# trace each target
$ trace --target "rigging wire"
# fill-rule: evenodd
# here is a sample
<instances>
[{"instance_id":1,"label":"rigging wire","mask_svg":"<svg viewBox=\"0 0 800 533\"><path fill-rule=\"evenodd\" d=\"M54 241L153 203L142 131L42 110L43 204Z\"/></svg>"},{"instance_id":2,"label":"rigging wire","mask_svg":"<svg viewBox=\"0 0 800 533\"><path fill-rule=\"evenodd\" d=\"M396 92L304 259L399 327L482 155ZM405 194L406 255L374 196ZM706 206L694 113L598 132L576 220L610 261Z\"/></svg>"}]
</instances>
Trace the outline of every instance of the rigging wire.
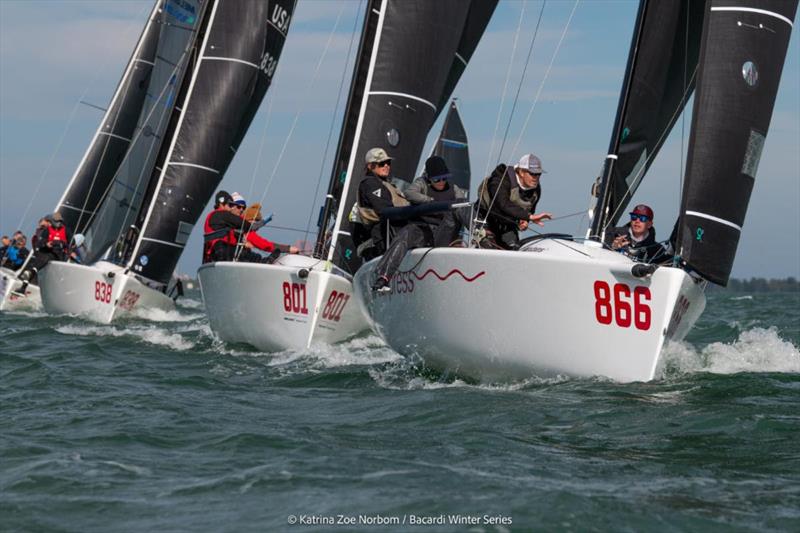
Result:
<instances>
[{"instance_id":1,"label":"rigging wire","mask_svg":"<svg viewBox=\"0 0 800 533\"><path fill-rule=\"evenodd\" d=\"M509 62L507 72L505 83L502 94L501 100L496 119L496 123L488 156L487 157L486 167L484 172L484 176L488 175L495 146L497 134L499 129L500 121L509 84L518 42L525 11L527 4L527 0L525 1L522 6L519 18L518 24L513 43L512 51Z\"/></svg>"},{"instance_id":2,"label":"rigging wire","mask_svg":"<svg viewBox=\"0 0 800 533\"><path fill-rule=\"evenodd\" d=\"M498 153L497 164L502 158L503 149L504 149L513 119L515 110L518 103L521 90L523 86L528 67L530 63L534 47L540 26L546 4L546 0L542 4L535 29L529 48L523 70L512 105L504 134ZM517 147L512 151L512 157L515 152Z\"/></svg>"},{"instance_id":3,"label":"rigging wire","mask_svg":"<svg viewBox=\"0 0 800 533\"><path fill-rule=\"evenodd\" d=\"M292 137L302 111L301 103L299 104L289 131L285 138L279 154L258 203L263 204L270 187L273 182L279 168L287 147ZM320 70L329 49L345 8L346 4L343 2L334 25L328 37L326 44L318 61L311 80L306 88L306 97L314 85L318 76ZM243 217L237 244L241 244L247 232L243 232L246 223ZM239 249L233 261L237 261L243 247L239 246Z\"/></svg>"},{"instance_id":4,"label":"rigging wire","mask_svg":"<svg viewBox=\"0 0 800 533\"><path fill-rule=\"evenodd\" d=\"M577 8L580 3L580 0L576 0L566 24L565 25L555 50L552 56L543 78L540 84L533 102L532 103L516 142L511 152L512 154L517 152L517 150L526 130L539 99L543 88L549 76L551 70L567 32Z\"/></svg>"},{"instance_id":5,"label":"rigging wire","mask_svg":"<svg viewBox=\"0 0 800 533\"><path fill-rule=\"evenodd\" d=\"M324 174L325 164L333 135L344 86L347 72L348 72L347 65L351 57L353 45L358 26L359 17L355 16L351 33L351 37L346 56L345 68L342 69L342 75L339 86L336 103L333 111L330 126L322 160L320 166L320 172L314 194L312 198L316 201ZM312 203L307 222L304 236L304 240L307 241L314 211L315 204ZM363 11L362 2L358 3L357 13Z\"/></svg>"}]
</instances>

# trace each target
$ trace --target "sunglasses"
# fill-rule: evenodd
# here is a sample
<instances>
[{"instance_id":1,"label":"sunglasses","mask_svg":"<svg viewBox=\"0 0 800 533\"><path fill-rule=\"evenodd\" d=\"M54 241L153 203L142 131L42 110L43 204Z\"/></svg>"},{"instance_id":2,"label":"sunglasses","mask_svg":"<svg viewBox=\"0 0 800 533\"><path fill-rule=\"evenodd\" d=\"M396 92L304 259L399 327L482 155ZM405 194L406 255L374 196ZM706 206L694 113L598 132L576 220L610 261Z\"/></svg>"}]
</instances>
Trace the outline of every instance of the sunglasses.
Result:
<instances>
[{"instance_id":1,"label":"sunglasses","mask_svg":"<svg viewBox=\"0 0 800 533\"><path fill-rule=\"evenodd\" d=\"M391 160L387 160L383 161L375 163L376 167L380 167L379 168L391 165Z\"/></svg>"},{"instance_id":2,"label":"sunglasses","mask_svg":"<svg viewBox=\"0 0 800 533\"><path fill-rule=\"evenodd\" d=\"M646 222L650 221L650 217L646 215L631 213L630 212L630 217L631 221L638 220L641 222Z\"/></svg>"},{"instance_id":3,"label":"sunglasses","mask_svg":"<svg viewBox=\"0 0 800 533\"><path fill-rule=\"evenodd\" d=\"M428 178L431 183L438 183L443 181L447 181L451 176L449 174L444 175Z\"/></svg>"},{"instance_id":4,"label":"sunglasses","mask_svg":"<svg viewBox=\"0 0 800 533\"><path fill-rule=\"evenodd\" d=\"M238 204L229 204L230 207L236 209L240 209L244 210L245 208L246 207Z\"/></svg>"}]
</instances>

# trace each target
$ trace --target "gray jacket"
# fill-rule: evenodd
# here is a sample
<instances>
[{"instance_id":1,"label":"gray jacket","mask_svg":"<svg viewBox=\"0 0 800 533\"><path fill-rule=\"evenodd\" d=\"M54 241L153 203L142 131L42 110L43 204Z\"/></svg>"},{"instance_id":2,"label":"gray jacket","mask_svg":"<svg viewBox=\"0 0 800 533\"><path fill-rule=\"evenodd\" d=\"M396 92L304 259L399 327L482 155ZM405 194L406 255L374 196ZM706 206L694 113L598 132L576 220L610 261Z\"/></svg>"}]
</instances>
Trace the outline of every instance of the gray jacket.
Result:
<instances>
[{"instance_id":1,"label":"gray jacket","mask_svg":"<svg viewBox=\"0 0 800 533\"><path fill-rule=\"evenodd\" d=\"M403 191L406 198L413 205L431 202L435 199L430 196L430 186L426 178L422 176L415 178L411 185L409 186ZM451 185L454 189L456 199L467 199L467 192L451 182Z\"/></svg>"}]
</instances>

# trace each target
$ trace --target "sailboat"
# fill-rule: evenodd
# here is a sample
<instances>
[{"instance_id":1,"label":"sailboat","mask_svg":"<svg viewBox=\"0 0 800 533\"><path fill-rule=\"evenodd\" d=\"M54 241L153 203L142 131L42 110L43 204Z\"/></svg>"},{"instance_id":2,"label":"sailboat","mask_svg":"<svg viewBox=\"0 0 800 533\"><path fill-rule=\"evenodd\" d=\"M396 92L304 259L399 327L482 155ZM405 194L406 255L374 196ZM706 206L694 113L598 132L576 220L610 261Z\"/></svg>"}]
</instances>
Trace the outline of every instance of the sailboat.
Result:
<instances>
[{"instance_id":1,"label":"sailboat","mask_svg":"<svg viewBox=\"0 0 800 533\"><path fill-rule=\"evenodd\" d=\"M447 163L451 176L451 182L465 191L470 191L471 175L467 135L457 107L457 100L453 99L448 110L441 132L434 146L432 155L442 157Z\"/></svg>"},{"instance_id":2,"label":"sailboat","mask_svg":"<svg viewBox=\"0 0 800 533\"><path fill-rule=\"evenodd\" d=\"M296 0L257 1L241 0L158 0L158 40L146 104L140 115L137 131L85 234L89 255L85 265L52 261L40 274L43 304L47 313L80 315L107 324L120 317L149 309L171 310L179 289L172 281L172 273L200 214L222 178L246 132L272 80L289 27Z\"/></svg>"},{"instance_id":3,"label":"sailboat","mask_svg":"<svg viewBox=\"0 0 800 533\"><path fill-rule=\"evenodd\" d=\"M370 318L375 331L397 352L421 357L431 368L481 380L523 379L535 375L605 376L621 382L652 380L656 375L665 343L683 339L704 310L706 283L727 284L769 125L798 1L699 1L661 2L643 0L640 5L611 141L587 238L540 235L531 239L517 251L458 248L416 249L406 255L388 295L370 291L376 260L365 265L354 278L356 296ZM606 230L616 224L694 88L695 94L687 164L676 233L674 260L664 265L640 263L603 245Z\"/></svg>"},{"instance_id":4,"label":"sailboat","mask_svg":"<svg viewBox=\"0 0 800 533\"><path fill-rule=\"evenodd\" d=\"M86 232L94 221L95 208L103 198L121 162L131 143L147 94L147 88L154 64L158 39L157 18L161 4L157 2L150 14L120 81L86 152L56 206L55 211L62 213L64 226L73 234ZM42 306L40 288L36 282L25 284L16 277L25 270L27 262L16 272L0 267L0 311L13 310L40 310Z\"/></svg>"},{"instance_id":5,"label":"sailboat","mask_svg":"<svg viewBox=\"0 0 800 533\"><path fill-rule=\"evenodd\" d=\"M355 335L368 328L365 317L352 299L352 275L362 263L351 235L351 223L348 219L363 172L364 155L371 147L384 146L395 159L394 171L408 182L413 178L426 138L438 115L445 107L493 12L496 1L450 0L434 2L419 0L368 0L366 7L359 48L326 201L321 215L315 255L284 255L272 264L220 262L203 265L198 272L211 329L225 341L247 343L265 351L307 347L314 343L334 343Z\"/></svg>"}]
</instances>

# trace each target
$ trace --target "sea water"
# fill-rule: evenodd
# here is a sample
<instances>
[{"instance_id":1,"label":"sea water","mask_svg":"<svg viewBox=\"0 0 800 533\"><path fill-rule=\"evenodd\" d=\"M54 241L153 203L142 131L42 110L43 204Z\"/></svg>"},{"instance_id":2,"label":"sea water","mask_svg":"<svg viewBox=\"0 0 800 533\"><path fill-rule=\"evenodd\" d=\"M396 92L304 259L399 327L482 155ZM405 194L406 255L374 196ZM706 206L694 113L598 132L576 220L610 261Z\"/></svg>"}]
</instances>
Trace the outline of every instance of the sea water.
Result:
<instances>
[{"instance_id":1,"label":"sea water","mask_svg":"<svg viewBox=\"0 0 800 533\"><path fill-rule=\"evenodd\" d=\"M532 378L518 383L474 384L429 374L370 334L339 345L270 354L218 341L210 330L196 292L173 313L152 313L113 325L95 325L76 318L30 313L0 315L0 531L292 531L700 531L799 531L800 519L800 295L785 293L746 294L713 292L705 312L685 343L669 346L659 379L649 383L620 384L604 379Z\"/></svg>"}]
</instances>

